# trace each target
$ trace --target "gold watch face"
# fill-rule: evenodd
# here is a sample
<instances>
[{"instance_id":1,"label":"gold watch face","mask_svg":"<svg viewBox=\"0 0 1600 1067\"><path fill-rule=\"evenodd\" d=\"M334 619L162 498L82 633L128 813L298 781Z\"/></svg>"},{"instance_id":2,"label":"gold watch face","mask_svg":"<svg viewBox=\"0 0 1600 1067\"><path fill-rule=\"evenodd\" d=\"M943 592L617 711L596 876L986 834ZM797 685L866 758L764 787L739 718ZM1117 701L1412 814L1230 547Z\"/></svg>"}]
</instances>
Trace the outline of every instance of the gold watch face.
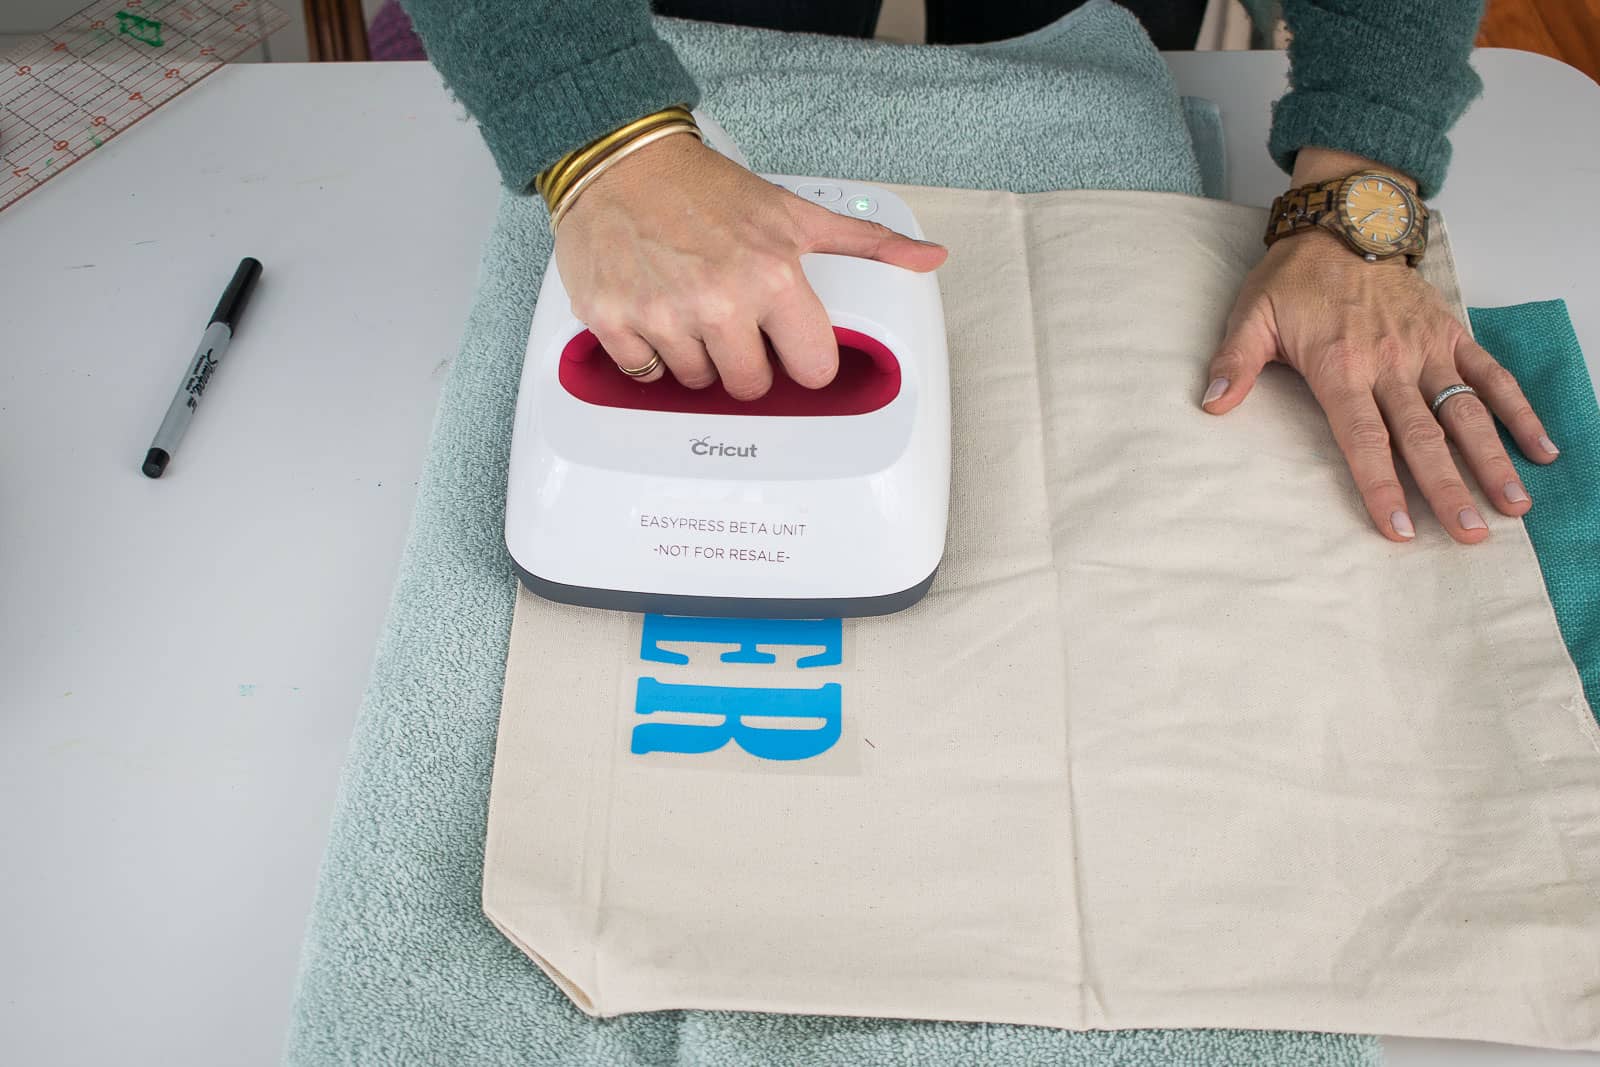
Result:
<instances>
[{"instance_id":1,"label":"gold watch face","mask_svg":"<svg viewBox=\"0 0 1600 1067\"><path fill-rule=\"evenodd\" d=\"M1343 207L1346 222L1355 236L1375 247L1396 246L1410 234L1415 224L1410 201L1403 190L1393 182L1380 176L1364 175L1347 187Z\"/></svg>"}]
</instances>

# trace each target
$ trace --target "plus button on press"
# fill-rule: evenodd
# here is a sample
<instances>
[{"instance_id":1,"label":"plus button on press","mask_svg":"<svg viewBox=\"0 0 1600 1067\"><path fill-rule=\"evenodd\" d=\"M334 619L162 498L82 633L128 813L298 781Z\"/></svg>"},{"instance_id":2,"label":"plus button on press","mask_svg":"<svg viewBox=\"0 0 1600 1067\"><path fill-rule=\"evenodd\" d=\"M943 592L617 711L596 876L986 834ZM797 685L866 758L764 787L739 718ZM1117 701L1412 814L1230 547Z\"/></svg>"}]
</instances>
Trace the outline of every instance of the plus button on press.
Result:
<instances>
[{"instance_id":1,"label":"plus button on press","mask_svg":"<svg viewBox=\"0 0 1600 1067\"><path fill-rule=\"evenodd\" d=\"M812 202L822 204L831 204L841 199L843 195L843 189L837 185L813 183L798 186L796 192L798 196Z\"/></svg>"}]
</instances>

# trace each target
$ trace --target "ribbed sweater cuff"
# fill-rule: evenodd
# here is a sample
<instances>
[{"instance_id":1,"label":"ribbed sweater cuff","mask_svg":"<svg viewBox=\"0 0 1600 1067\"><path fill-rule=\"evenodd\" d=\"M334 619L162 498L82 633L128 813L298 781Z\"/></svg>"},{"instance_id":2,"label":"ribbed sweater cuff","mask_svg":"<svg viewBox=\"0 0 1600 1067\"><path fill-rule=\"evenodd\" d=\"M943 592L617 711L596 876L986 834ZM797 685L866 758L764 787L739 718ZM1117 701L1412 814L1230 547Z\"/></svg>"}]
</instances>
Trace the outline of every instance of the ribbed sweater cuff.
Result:
<instances>
[{"instance_id":1,"label":"ribbed sweater cuff","mask_svg":"<svg viewBox=\"0 0 1600 1067\"><path fill-rule=\"evenodd\" d=\"M674 104L697 105L700 91L669 45L658 39L648 39L533 84L508 88L498 102L477 116L488 146L506 185L520 193L530 189L537 174L567 153L639 117Z\"/></svg>"},{"instance_id":2,"label":"ribbed sweater cuff","mask_svg":"<svg viewBox=\"0 0 1600 1067\"><path fill-rule=\"evenodd\" d=\"M1445 177L1451 157L1451 144L1439 124L1382 104L1326 91L1295 90L1275 104L1269 147L1272 157L1285 172L1291 171L1300 148L1314 146L1340 150L1372 159L1415 178L1423 198L1434 195Z\"/></svg>"}]
</instances>

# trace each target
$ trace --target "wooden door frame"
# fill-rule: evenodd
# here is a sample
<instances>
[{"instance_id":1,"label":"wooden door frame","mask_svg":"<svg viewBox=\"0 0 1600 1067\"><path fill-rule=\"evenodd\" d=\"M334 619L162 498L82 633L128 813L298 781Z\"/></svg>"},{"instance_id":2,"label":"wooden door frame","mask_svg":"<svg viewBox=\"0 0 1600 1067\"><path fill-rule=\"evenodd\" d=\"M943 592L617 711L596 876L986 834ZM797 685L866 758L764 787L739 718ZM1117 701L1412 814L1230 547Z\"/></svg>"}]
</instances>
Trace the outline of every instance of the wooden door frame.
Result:
<instances>
[{"instance_id":1,"label":"wooden door frame","mask_svg":"<svg viewBox=\"0 0 1600 1067\"><path fill-rule=\"evenodd\" d=\"M370 58L364 13L360 0L302 0L306 21L309 57L313 61L364 61Z\"/></svg>"}]
</instances>

